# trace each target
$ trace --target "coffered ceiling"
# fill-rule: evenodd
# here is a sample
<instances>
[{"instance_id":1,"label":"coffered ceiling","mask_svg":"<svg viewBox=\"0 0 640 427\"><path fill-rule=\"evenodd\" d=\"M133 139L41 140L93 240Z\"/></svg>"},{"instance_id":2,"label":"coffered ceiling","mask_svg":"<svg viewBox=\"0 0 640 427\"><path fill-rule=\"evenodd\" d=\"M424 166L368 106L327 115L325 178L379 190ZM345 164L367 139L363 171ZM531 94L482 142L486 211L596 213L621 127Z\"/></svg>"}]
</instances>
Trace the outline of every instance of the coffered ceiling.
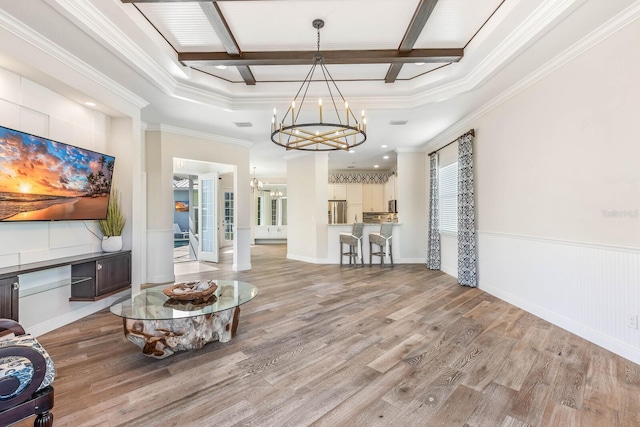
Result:
<instances>
[{"instance_id":1,"label":"coffered ceiling","mask_svg":"<svg viewBox=\"0 0 640 427\"><path fill-rule=\"evenodd\" d=\"M92 69L104 79L103 86L112 85L140 100L143 120L149 125L183 129L251 147L251 164L261 176L285 176L287 156L296 155L273 144L269 138L272 108L284 111L310 69L319 42L311 21L321 18L326 23L320 31L320 51L333 77L352 108L367 110L368 140L353 153L330 152L330 169L393 169L397 152L423 150L431 140L497 97L636 1L630 0L252 0L185 1L181 0L30 0L26 2L0 0L0 28L15 34L24 32L24 41L37 34L61 52ZM26 50L6 43L0 53L0 66L14 68L79 101L91 94L65 84L56 86ZM322 96L322 89L311 89L313 96ZM113 110L99 104L98 108L113 114Z\"/></svg>"}]
</instances>

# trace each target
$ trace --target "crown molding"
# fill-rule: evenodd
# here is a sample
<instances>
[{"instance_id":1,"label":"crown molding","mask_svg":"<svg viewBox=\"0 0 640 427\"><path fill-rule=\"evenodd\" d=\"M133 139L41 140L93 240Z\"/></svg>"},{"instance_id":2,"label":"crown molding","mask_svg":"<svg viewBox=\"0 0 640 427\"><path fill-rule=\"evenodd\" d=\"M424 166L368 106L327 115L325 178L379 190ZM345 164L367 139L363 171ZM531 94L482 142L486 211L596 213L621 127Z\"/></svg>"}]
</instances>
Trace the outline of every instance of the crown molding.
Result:
<instances>
[{"instance_id":1,"label":"crown molding","mask_svg":"<svg viewBox=\"0 0 640 427\"><path fill-rule=\"evenodd\" d=\"M60 47L9 14L0 9L0 28L7 31L72 69L107 89L134 106L139 109L143 108L150 103L114 81L96 69L90 66L66 50Z\"/></svg>"},{"instance_id":2,"label":"crown molding","mask_svg":"<svg viewBox=\"0 0 640 427\"><path fill-rule=\"evenodd\" d=\"M548 75L557 70L575 58L606 39L636 20L640 17L640 0L616 15L543 65L475 111L441 133L424 145L425 151L437 150L439 146L447 143L452 139L463 133L477 120L517 95Z\"/></svg>"},{"instance_id":3,"label":"crown molding","mask_svg":"<svg viewBox=\"0 0 640 427\"><path fill-rule=\"evenodd\" d=\"M231 110L233 104L232 99L226 96L188 84L177 82L173 96L187 101L200 103L207 105L212 105L227 110Z\"/></svg>"},{"instance_id":4,"label":"crown molding","mask_svg":"<svg viewBox=\"0 0 640 427\"><path fill-rule=\"evenodd\" d=\"M205 103L229 110L233 110L273 105L282 96L270 97L266 96L260 97L251 96L235 99L210 89L199 87L189 80L179 80L168 73L114 25L90 2L79 2L72 0L53 0L82 22L91 22L89 28L100 38L120 52L124 52L127 59L140 69L149 80L161 88L166 94L189 101ZM515 30L475 68L463 77L449 83L412 95L402 96L394 95L387 97L383 95L374 97L368 96L361 97L349 96L351 101L370 109L379 106L382 99L386 108L412 108L450 98L473 89L490 76L522 48L545 29L569 8L586 0L544 0L529 18ZM285 103L291 101L286 98Z\"/></svg>"},{"instance_id":5,"label":"crown molding","mask_svg":"<svg viewBox=\"0 0 640 427\"><path fill-rule=\"evenodd\" d=\"M412 97L413 107L433 102L441 101L469 91L475 88L513 57L539 34L548 28L555 20L576 3L581 3L586 0L546 0L527 18L525 22L513 31L488 55L470 72L464 77L455 81L421 93Z\"/></svg>"},{"instance_id":6,"label":"crown molding","mask_svg":"<svg viewBox=\"0 0 640 427\"><path fill-rule=\"evenodd\" d=\"M425 147L419 146L421 147L400 147L396 148L392 151L394 151L397 153L410 153L421 152L425 151Z\"/></svg>"},{"instance_id":7,"label":"crown molding","mask_svg":"<svg viewBox=\"0 0 640 427\"><path fill-rule=\"evenodd\" d=\"M148 79L152 83L166 94L172 94L177 84L176 80L141 48L136 44L108 19L89 1L53 0L78 20L87 30L92 32L111 47L122 57L140 70Z\"/></svg>"},{"instance_id":8,"label":"crown molding","mask_svg":"<svg viewBox=\"0 0 640 427\"><path fill-rule=\"evenodd\" d=\"M422 105L447 99L474 89L501 67L531 41L571 7L586 0L545 0L526 20L523 24L519 26L485 58L481 61L479 65L463 77L449 83L423 91L415 95L400 96L396 95L388 97L383 95L374 97L368 96L363 97L349 96L350 102L356 103L363 108L373 108L380 105L380 101L384 100L385 108L414 108ZM225 108L231 109L252 108L258 106L273 105L275 98L265 98L246 98L234 100L230 98ZM209 91L186 84L180 84L181 91L189 94L192 98L205 99L212 96ZM220 101L215 95L212 101L218 105ZM284 103L291 102L287 98Z\"/></svg>"},{"instance_id":9,"label":"crown molding","mask_svg":"<svg viewBox=\"0 0 640 427\"><path fill-rule=\"evenodd\" d=\"M245 147L249 147L254 146L252 142L247 141L240 139L193 130L164 124L148 124L146 130L147 131L167 132L192 137L209 140L217 142L235 145Z\"/></svg>"}]
</instances>

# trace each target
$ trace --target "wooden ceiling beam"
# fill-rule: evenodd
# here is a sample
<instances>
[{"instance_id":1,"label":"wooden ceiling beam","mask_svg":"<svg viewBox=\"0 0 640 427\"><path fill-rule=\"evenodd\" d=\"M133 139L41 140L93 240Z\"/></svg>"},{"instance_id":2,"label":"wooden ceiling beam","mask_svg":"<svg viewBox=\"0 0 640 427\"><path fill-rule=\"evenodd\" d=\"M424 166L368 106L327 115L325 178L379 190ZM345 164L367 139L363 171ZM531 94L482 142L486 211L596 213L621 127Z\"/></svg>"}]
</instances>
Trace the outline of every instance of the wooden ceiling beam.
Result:
<instances>
[{"instance_id":1,"label":"wooden ceiling beam","mask_svg":"<svg viewBox=\"0 0 640 427\"><path fill-rule=\"evenodd\" d=\"M241 1L239 0L121 0L122 3L167 3L178 2L176 3L183 2L196 2L205 3L209 2L230 1Z\"/></svg>"},{"instance_id":2,"label":"wooden ceiling beam","mask_svg":"<svg viewBox=\"0 0 640 427\"><path fill-rule=\"evenodd\" d=\"M407 52L412 50L419 36L423 30L436 5L438 0L421 0L413 16L410 24L407 29L398 49L401 52ZM385 83L394 83L403 65L402 63L393 63L390 67L385 77Z\"/></svg>"},{"instance_id":3,"label":"wooden ceiling beam","mask_svg":"<svg viewBox=\"0 0 640 427\"><path fill-rule=\"evenodd\" d=\"M462 58L465 51L461 48L451 48L447 49L414 49L408 52L400 52L396 50L335 50L322 52L325 64L378 64L413 63L417 62L436 63L459 62ZM251 65L312 65L316 51L264 51L262 52L244 52L239 56L229 54L225 52L183 52L178 54L179 61L183 63L197 62L203 65L224 65L228 66Z\"/></svg>"},{"instance_id":4,"label":"wooden ceiling beam","mask_svg":"<svg viewBox=\"0 0 640 427\"><path fill-rule=\"evenodd\" d=\"M216 3L210 1L206 3L200 3L200 7L217 35L221 41L225 49L228 54L238 56L242 53L219 7ZM238 65L236 68L244 80L247 85L255 85L256 81L251 71L247 65Z\"/></svg>"}]
</instances>

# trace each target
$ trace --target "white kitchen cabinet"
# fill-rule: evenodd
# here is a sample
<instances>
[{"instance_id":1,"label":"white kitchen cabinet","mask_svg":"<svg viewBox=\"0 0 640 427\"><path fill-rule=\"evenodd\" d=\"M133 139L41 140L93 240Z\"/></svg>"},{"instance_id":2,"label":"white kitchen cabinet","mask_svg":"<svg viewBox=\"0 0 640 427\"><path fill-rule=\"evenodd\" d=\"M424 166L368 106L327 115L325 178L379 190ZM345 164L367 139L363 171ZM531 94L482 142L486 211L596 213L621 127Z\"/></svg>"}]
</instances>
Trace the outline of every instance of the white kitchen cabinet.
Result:
<instances>
[{"instance_id":1,"label":"white kitchen cabinet","mask_svg":"<svg viewBox=\"0 0 640 427\"><path fill-rule=\"evenodd\" d=\"M272 240L279 239L277 240L287 239L287 226L255 226L254 235L254 240Z\"/></svg>"},{"instance_id":2,"label":"white kitchen cabinet","mask_svg":"<svg viewBox=\"0 0 640 427\"><path fill-rule=\"evenodd\" d=\"M395 200L396 198L396 179L395 175L391 175L385 185L384 184L385 190L385 200Z\"/></svg>"},{"instance_id":3,"label":"white kitchen cabinet","mask_svg":"<svg viewBox=\"0 0 640 427\"><path fill-rule=\"evenodd\" d=\"M347 200L347 184L328 184L328 196L329 200Z\"/></svg>"},{"instance_id":4,"label":"white kitchen cabinet","mask_svg":"<svg viewBox=\"0 0 640 427\"><path fill-rule=\"evenodd\" d=\"M363 212L387 212L387 206L386 201L384 197L384 184L363 184L363 188L362 207Z\"/></svg>"},{"instance_id":5,"label":"white kitchen cabinet","mask_svg":"<svg viewBox=\"0 0 640 427\"><path fill-rule=\"evenodd\" d=\"M358 183L353 183L349 184L346 184L346 198L348 205L352 204L356 204L362 206L362 185L364 184ZM353 219L349 216L349 222Z\"/></svg>"},{"instance_id":6,"label":"white kitchen cabinet","mask_svg":"<svg viewBox=\"0 0 640 427\"><path fill-rule=\"evenodd\" d=\"M363 209L361 203L353 203L347 202L347 223L351 223L356 222L363 222L363 217L362 213Z\"/></svg>"}]
</instances>

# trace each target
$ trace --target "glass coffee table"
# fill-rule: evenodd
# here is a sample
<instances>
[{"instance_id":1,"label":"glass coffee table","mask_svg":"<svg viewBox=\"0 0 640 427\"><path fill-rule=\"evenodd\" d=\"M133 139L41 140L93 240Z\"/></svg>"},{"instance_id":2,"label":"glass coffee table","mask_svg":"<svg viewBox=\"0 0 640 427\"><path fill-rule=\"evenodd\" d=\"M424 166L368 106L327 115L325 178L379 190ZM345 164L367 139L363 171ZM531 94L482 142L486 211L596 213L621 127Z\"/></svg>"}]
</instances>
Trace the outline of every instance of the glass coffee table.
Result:
<instances>
[{"instance_id":1,"label":"glass coffee table","mask_svg":"<svg viewBox=\"0 0 640 427\"><path fill-rule=\"evenodd\" d=\"M254 298L258 293L258 288L246 282L230 280L213 280L218 287L207 301L177 301L168 297L162 291L170 285L162 285L145 289L133 296L116 302L109 309L115 315L123 318L125 336L132 342L141 348L145 355L160 359L167 357L177 351L199 349L209 342L214 341L227 342L235 336L239 320L240 306Z\"/></svg>"}]
</instances>

